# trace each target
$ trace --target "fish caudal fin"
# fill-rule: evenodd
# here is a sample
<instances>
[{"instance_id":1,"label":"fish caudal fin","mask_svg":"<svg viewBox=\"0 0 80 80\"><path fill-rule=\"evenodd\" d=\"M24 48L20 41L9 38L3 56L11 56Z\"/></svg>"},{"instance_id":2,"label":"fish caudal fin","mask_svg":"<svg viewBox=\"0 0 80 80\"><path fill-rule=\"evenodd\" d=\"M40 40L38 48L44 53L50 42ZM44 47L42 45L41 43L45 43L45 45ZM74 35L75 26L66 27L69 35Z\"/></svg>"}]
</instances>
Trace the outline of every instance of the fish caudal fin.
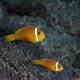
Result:
<instances>
[{"instance_id":1,"label":"fish caudal fin","mask_svg":"<svg viewBox=\"0 0 80 80\"><path fill-rule=\"evenodd\" d=\"M39 60L32 60L32 63L35 64L39 64Z\"/></svg>"},{"instance_id":2,"label":"fish caudal fin","mask_svg":"<svg viewBox=\"0 0 80 80\"><path fill-rule=\"evenodd\" d=\"M15 34L11 34L6 36L5 35L5 39L10 42L15 40L14 35Z\"/></svg>"}]
</instances>

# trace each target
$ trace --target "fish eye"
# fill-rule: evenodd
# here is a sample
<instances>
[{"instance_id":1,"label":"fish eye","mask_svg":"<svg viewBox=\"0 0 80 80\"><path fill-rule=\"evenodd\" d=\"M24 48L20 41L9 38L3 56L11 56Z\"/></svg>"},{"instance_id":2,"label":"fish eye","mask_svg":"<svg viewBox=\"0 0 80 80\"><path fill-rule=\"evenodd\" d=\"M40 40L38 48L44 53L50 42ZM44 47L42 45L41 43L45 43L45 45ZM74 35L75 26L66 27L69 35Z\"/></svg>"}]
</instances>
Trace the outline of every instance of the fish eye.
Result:
<instances>
[{"instance_id":1,"label":"fish eye","mask_svg":"<svg viewBox=\"0 0 80 80\"><path fill-rule=\"evenodd\" d=\"M58 65L58 68L60 68L60 65Z\"/></svg>"},{"instance_id":2,"label":"fish eye","mask_svg":"<svg viewBox=\"0 0 80 80\"><path fill-rule=\"evenodd\" d=\"M40 35L40 31L38 31L38 35Z\"/></svg>"}]
</instances>

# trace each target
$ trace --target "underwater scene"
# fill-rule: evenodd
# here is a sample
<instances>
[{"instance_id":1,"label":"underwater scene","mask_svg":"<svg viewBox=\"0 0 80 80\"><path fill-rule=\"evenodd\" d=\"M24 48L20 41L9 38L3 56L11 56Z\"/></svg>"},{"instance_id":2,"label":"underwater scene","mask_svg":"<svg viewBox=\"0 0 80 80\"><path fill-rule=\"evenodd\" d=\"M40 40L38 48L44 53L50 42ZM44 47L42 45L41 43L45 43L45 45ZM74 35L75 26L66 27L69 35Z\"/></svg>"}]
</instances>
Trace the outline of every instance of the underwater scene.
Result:
<instances>
[{"instance_id":1,"label":"underwater scene","mask_svg":"<svg viewBox=\"0 0 80 80\"><path fill-rule=\"evenodd\" d=\"M1 1L0 2L0 80L80 80L80 0L3 0Z\"/></svg>"}]
</instances>

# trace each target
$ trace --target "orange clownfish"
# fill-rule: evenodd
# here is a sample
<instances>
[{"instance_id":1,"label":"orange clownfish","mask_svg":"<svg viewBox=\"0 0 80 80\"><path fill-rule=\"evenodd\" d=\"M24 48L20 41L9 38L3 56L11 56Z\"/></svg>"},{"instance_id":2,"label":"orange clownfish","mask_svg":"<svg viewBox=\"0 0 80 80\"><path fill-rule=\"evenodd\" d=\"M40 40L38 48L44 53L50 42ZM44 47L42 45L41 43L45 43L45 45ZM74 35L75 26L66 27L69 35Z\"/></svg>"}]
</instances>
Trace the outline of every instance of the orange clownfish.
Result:
<instances>
[{"instance_id":1,"label":"orange clownfish","mask_svg":"<svg viewBox=\"0 0 80 80\"><path fill-rule=\"evenodd\" d=\"M37 43L41 41L45 38L45 33L40 29L34 26L26 26L24 27L19 29L15 32L12 34L5 36L6 40L9 41L13 41L17 40L22 41L27 41L33 43Z\"/></svg>"},{"instance_id":2,"label":"orange clownfish","mask_svg":"<svg viewBox=\"0 0 80 80\"><path fill-rule=\"evenodd\" d=\"M33 65L34 64L41 65L48 68L53 71L58 72L63 70L63 68L62 64L61 64L57 61L52 59L48 59L47 58L43 59L37 60L32 60Z\"/></svg>"}]
</instances>

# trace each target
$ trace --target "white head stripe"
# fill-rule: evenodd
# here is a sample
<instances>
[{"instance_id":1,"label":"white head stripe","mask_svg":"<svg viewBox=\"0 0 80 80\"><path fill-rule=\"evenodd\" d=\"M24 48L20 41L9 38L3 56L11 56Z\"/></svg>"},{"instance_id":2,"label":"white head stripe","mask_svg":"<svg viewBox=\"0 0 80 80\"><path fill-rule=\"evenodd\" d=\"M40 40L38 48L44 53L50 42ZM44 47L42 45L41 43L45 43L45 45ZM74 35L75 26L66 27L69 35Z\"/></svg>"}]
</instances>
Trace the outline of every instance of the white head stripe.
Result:
<instances>
[{"instance_id":1,"label":"white head stripe","mask_svg":"<svg viewBox=\"0 0 80 80\"><path fill-rule=\"evenodd\" d=\"M36 26L35 31L35 37L38 42L38 36L37 32L38 28Z\"/></svg>"},{"instance_id":2,"label":"white head stripe","mask_svg":"<svg viewBox=\"0 0 80 80\"><path fill-rule=\"evenodd\" d=\"M56 71L58 71L58 64L59 62L57 60L56 65Z\"/></svg>"}]
</instances>

